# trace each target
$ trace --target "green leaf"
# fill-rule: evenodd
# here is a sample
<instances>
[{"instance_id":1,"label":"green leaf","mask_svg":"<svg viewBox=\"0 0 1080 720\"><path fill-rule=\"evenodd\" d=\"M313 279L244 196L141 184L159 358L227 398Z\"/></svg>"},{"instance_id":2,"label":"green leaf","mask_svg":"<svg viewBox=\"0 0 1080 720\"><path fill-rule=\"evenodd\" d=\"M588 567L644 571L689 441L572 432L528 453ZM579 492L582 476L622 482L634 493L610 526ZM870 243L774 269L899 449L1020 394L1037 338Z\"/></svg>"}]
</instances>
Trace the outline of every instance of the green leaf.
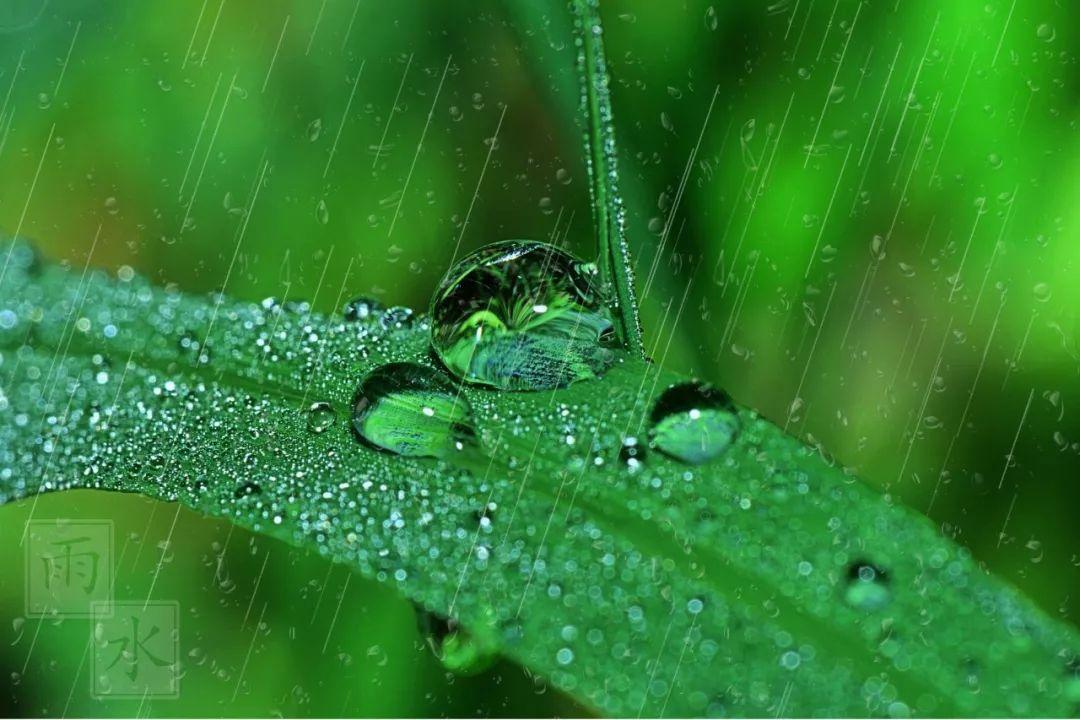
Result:
<instances>
[{"instance_id":1,"label":"green leaf","mask_svg":"<svg viewBox=\"0 0 1080 720\"><path fill-rule=\"evenodd\" d=\"M603 276L614 288L620 318L620 334L629 349L639 356L644 356L644 347L635 291L631 255L625 231L625 213L618 185L617 148L614 133L614 122L598 0L570 0L574 15L574 27L578 53L577 65L582 88L581 104L586 125L585 139L588 150L587 165L596 234L598 241Z\"/></svg>"},{"instance_id":2,"label":"green leaf","mask_svg":"<svg viewBox=\"0 0 1080 720\"><path fill-rule=\"evenodd\" d=\"M438 459L396 455L357 441L350 414L361 378L392 361L432 365L426 318L380 310L353 321L312 313L307 307L196 297L153 287L127 270L116 277L40 264L26 244L0 248L5 269L0 298L0 502L65 488L96 488L140 493L185 505L325 554L468 629L470 636L548 677L554 684L606 714L659 715L1066 715L1076 712L1080 697L1077 632L1048 617L1015 590L984 572L967 551L941 536L928 520L871 491L816 448L805 445L746 408L737 408L739 433L719 458L694 466L649 449L636 469L619 459L624 436L645 440L656 394L684 379L626 354L605 377L553 392L505 393L463 387L460 394L471 406L476 443ZM463 668L476 664L457 638L451 652Z\"/></svg>"}]
</instances>

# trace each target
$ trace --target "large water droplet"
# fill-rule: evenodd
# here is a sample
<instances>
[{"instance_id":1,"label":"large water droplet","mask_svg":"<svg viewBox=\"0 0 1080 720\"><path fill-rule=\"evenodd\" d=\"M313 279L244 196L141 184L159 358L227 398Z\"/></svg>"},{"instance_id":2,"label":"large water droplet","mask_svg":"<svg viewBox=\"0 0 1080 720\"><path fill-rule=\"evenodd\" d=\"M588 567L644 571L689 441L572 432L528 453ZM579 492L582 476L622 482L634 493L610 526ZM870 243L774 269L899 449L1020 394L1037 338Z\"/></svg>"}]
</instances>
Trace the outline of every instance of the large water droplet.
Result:
<instances>
[{"instance_id":1,"label":"large water droplet","mask_svg":"<svg viewBox=\"0 0 1080 720\"><path fill-rule=\"evenodd\" d=\"M852 564L848 570L847 586L844 593L844 599L851 606L864 611L870 611L882 608L890 602L891 598L888 577L884 570L870 563L859 561Z\"/></svg>"},{"instance_id":2,"label":"large water droplet","mask_svg":"<svg viewBox=\"0 0 1080 720\"><path fill-rule=\"evenodd\" d=\"M446 669L459 675L475 675L489 668L498 658L496 644L479 635L474 635L451 619L447 619L433 613L418 609L418 624L428 646Z\"/></svg>"},{"instance_id":3,"label":"large water droplet","mask_svg":"<svg viewBox=\"0 0 1080 720\"><path fill-rule=\"evenodd\" d=\"M513 390L536 390L553 388L600 376L615 361L611 347L615 339L613 320L599 286L596 268L551 245L533 241L504 241L487 246L467 257L452 268L436 292L432 305L434 350L452 373L470 382Z\"/></svg>"},{"instance_id":4,"label":"large water droplet","mask_svg":"<svg viewBox=\"0 0 1080 720\"><path fill-rule=\"evenodd\" d=\"M446 375L431 368L413 363L394 363L377 368L364 378L356 395L352 417L353 427L361 439L378 448L409 457L442 457L476 442L471 407Z\"/></svg>"},{"instance_id":5,"label":"large water droplet","mask_svg":"<svg viewBox=\"0 0 1080 720\"><path fill-rule=\"evenodd\" d=\"M650 446L676 459L693 464L700 464L718 457L730 446L739 432L740 424L735 405L726 392L705 384L694 382L669 387L658 399L651 414Z\"/></svg>"}]
</instances>

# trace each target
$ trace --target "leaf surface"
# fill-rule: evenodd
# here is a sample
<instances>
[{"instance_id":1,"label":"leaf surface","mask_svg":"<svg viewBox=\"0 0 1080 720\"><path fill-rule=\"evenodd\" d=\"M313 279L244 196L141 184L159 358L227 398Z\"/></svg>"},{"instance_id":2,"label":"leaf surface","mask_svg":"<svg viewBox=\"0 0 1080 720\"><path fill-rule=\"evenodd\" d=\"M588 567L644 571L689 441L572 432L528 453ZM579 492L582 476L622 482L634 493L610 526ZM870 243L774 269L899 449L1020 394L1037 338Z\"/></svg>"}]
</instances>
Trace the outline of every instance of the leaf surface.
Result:
<instances>
[{"instance_id":1,"label":"leaf surface","mask_svg":"<svg viewBox=\"0 0 1080 720\"><path fill-rule=\"evenodd\" d=\"M821 450L805 445L750 410L740 407L741 432L722 458L692 467L651 451L637 471L618 460L623 437L646 437L652 401L661 390L686 380L626 354L605 377L551 392L503 393L463 387L475 419L479 448L439 460L396 456L360 443L351 427L351 407L362 376L390 362L432 365L426 317L380 310L357 322L310 312L306 306L187 296L123 272L120 277L40 263L27 244L0 246L6 269L0 293L0 502L48 491L85 487L136 492L189 507L317 551L386 584L434 613L457 618L477 635L602 713L617 715L1068 715L1080 704L1076 631L1048 617L1012 588L984 572L963 548L942 537L927 519L889 502L840 468ZM308 419L313 403L329 403L335 421L318 433Z\"/></svg>"}]
</instances>

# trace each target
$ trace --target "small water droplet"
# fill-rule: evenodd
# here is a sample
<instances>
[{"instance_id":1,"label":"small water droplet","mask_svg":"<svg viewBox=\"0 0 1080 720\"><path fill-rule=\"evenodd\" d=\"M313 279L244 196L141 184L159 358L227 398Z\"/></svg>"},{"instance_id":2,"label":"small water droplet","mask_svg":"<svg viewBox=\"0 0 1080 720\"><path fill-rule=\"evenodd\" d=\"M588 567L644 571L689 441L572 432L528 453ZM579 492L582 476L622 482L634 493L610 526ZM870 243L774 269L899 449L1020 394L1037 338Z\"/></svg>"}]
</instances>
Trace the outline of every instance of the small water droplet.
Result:
<instances>
[{"instance_id":1,"label":"small water droplet","mask_svg":"<svg viewBox=\"0 0 1080 720\"><path fill-rule=\"evenodd\" d=\"M600 376L614 361L614 353L609 346L615 335L612 316L599 289L596 268L551 245L533 241L504 241L484 247L456 264L446 276L432 300L432 344L437 355L451 372L469 382L512 390L537 390L553 388Z\"/></svg>"},{"instance_id":2,"label":"small water droplet","mask_svg":"<svg viewBox=\"0 0 1080 720\"><path fill-rule=\"evenodd\" d=\"M387 309L379 318L379 322L382 327L387 330L411 327L415 320L415 317L412 309L404 306L395 306Z\"/></svg>"},{"instance_id":3,"label":"small water droplet","mask_svg":"<svg viewBox=\"0 0 1080 720\"><path fill-rule=\"evenodd\" d=\"M307 412L306 426L309 431L315 434L321 434L336 423L336 415L330 403L323 401L319 401L311 404Z\"/></svg>"},{"instance_id":4,"label":"small water droplet","mask_svg":"<svg viewBox=\"0 0 1080 720\"><path fill-rule=\"evenodd\" d=\"M432 368L412 363L393 363L376 369L364 378L357 393L353 408L352 424L359 437L372 446L409 457L442 457L476 443L471 406L446 375Z\"/></svg>"},{"instance_id":5,"label":"small water droplet","mask_svg":"<svg viewBox=\"0 0 1080 720\"><path fill-rule=\"evenodd\" d=\"M715 31L718 27L718 15L714 6L710 5L707 9L705 15L705 25L708 30Z\"/></svg>"},{"instance_id":6,"label":"small water droplet","mask_svg":"<svg viewBox=\"0 0 1080 720\"><path fill-rule=\"evenodd\" d=\"M636 437L629 436L623 439L619 452L619 459L631 472L639 470L642 466L647 453L645 447L640 443Z\"/></svg>"},{"instance_id":7,"label":"small water droplet","mask_svg":"<svg viewBox=\"0 0 1080 720\"><path fill-rule=\"evenodd\" d=\"M261 486L253 482L245 482L234 491L234 497L239 499L261 494L262 490Z\"/></svg>"},{"instance_id":8,"label":"small water droplet","mask_svg":"<svg viewBox=\"0 0 1080 720\"><path fill-rule=\"evenodd\" d=\"M188 331L182 333L177 342L177 346L180 351L187 359L191 366L207 365L210 361L210 354L209 350L196 334Z\"/></svg>"},{"instance_id":9,"label":"small water droplet","mask_svg":"<svg viewBox=\"0 0 1080 720\"><path fill-rule=\"evenodd\" d=\"M324 225L328 224L329 220L329 211L325 199L320 199L317 204L316 209L316 218L319 224Z\"/></svg>"},{"instance_id":10,"label":"small water droplet","mask_svg":"<svg viewBox=\"0 0 1080 720\"><path fill-rule=\"evenodd\" d=\"M887 605L891 599L888 574L882 569L865 561L857 561L849 566L848 571L847 586L844 592L844 599L850 605L860 610L869 611L880 609Z\"/></svg>"},{"instance_id":11,"label":"small water droplet","mask_svg":"<svg viewBox=\"0 0 1080 720\"><path fill-rule=\"evenodd\" d=\"M693 464L700 464L720 456L732 443L740 430L740 423L734 403L726 392L705 384L693 382L669 387L657 400L651 414L650 445L671 457Z\"/></svg>"},{"instance_id":12,"label":"small water droplet","mask_svg":"<svg viewBox=\"0 0 1080 720\"><path fill-rule=\"evenodd\" d=\"M1036 301L1042 303L1047 302L1051 298L1052 292L1050 286L1044 282L1038 282L1033 289L1033 294Z\"/></svg>"},{"instance_id":13,"label":"small water droplet","mask_svg":"<svg viewBox=\"0 0 1080 720\"><path fill-rule=\"evenodd\" d=\"M369 320L382 306L378 301L368 297L361 296L353 299L348 302L345 307L343 313L345 320L352 322Z\"/></svg>"},{"instance_id":14,"label":"small water droplet","mask_svg":"<svg viewBox=\"0 0 1080 720\"><path fill-rule=\"evenodd\" d=\"M495 643L473 634L453 620L418 608L418 623L420 631L432 652L446 669L458 675L468 676L477 674L487 669L497 660L498 656Z\"/></svg>"}]
</instances>

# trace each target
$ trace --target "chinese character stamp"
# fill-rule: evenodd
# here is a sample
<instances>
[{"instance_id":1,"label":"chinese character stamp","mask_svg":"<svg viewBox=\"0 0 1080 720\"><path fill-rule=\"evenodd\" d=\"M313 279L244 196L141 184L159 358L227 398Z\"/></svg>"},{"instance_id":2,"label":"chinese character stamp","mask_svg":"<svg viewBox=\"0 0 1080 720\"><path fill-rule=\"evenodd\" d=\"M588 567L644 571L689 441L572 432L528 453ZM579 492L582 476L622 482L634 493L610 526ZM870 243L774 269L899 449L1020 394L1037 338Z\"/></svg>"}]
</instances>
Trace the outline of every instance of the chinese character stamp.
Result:
<instances>
[{"instance_id":1,"label":"chinese character stamp","mask_svg":"<svg viewBox=\"0 0 1080 720\"><path fill-rule=\"evenodd\" d=\"M174 698L179 696L180 665L179 634L179 604L174 602L121 601L108 606L96 604L94 609L102 611L94 616L93 643L93 670L91 694L97 699L118 698Z\"/></svg>"},{"instance_id":2,"label":"chinese character stamp","mask_svg":"<svg viewBox=\"0 0 1080 720\"><path fill-rule=\"evenodd\" d=\"M95 603L110 603L113 595L113 529L111 521L83 521L39 520L28 523L25 547L26 613L28 617L51 617L88 618L93 615L92 608Z\"/></svg>"}]
</instances>

